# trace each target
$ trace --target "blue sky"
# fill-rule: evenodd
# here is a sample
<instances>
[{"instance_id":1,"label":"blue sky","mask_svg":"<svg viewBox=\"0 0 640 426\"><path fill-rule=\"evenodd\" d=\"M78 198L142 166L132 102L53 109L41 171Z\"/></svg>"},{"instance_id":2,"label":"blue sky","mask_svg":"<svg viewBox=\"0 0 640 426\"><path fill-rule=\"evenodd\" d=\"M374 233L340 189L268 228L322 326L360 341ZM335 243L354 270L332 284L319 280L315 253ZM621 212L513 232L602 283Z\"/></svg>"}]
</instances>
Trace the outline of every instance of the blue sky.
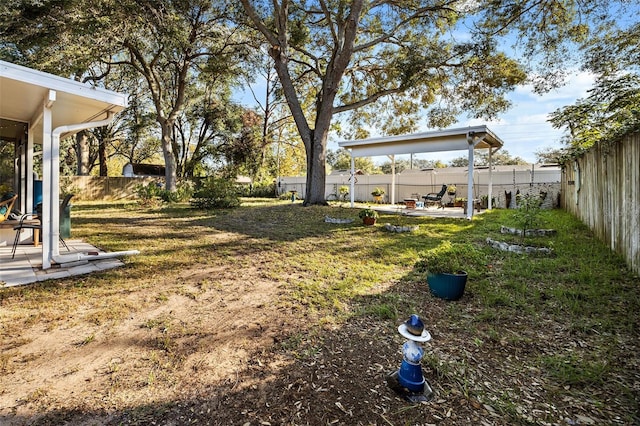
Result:
<instances>
[{"instance_id":1,"label":"blue sky","mask_svg":"<svg viewBox=\"0 0 640 426\"><path fill-rule=\"evenodd\" d=\"M500 115L497 121L470 120L463 118L455 125L450 127L462 127L476 125L486 125L505 142L503 149L508 151L511 155L520 157L531 163L536 161L535 152L546 148L559 148L564 145L560 142L563 134L563 130L554 129L548 121L549 114L561 107L574 104L576 100L588 96L587 92L593 85L595 76L586 72L575 72L570 75L565 85L557 89L542 95L535 94L531 85L520 86L508 96L513 105L508 111ZM421 155L417 158L439 159L445 162L466 154L459 152L442 153ZM422 131L429 131L425 127Z\"/></svg>"},{"instance_id":2,"label":"blue sky","mask_svg":"<svg viewBox=\"0 0 640 426\"><path fill-rule=\"evenodd\" d=\"M534 93L531 86L518 87L510 96L513 106L510 110L502 115L498 123L486 123L505 143L504 149L508 150L510 154L521 157L530 162L535 162L535 151L549 147L558 148L562 146L560 140L563 134L563 130L554 129L548 121L549 114L561 107L574 104L580 98L584 98L588 95L587 91L594 85L594 75L584 72L572 74L565 86L540 96Z\"/></svg>"}]
</instances>

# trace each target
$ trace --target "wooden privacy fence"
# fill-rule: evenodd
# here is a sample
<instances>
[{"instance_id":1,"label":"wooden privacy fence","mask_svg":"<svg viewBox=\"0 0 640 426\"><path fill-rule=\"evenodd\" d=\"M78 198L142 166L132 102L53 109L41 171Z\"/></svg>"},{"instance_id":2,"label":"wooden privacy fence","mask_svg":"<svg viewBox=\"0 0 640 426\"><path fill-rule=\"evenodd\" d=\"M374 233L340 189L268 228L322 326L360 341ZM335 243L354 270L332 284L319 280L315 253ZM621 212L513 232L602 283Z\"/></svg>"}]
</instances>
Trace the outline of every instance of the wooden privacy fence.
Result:
<instances>
[{"instance_id":1,"label":"wooden privacy fence","mask_svg":"<svg viewBox=\"0 0 640 426\"><path fill-rule=\"evenodd\" d=\"M596 236L610 246L610 248L624 257L633 271L640 275L640 133L633 133L614 145L596 145L583 155L573 161L565 163L561 181L562 207L576 216L591 228Z\"/></svg>"},{"instance_id":2,"label":"wooden privacy fence","mask_svg":"<svg viewBox=\"0 0 640 426\"><path fill-rule=\"evenodd\" d=\"M64 184L68 185L67 190L73 190L76 194L73 200L98 201L107 201L135 199L135 188L139 185L146 185L149 183L164 183L164 179L155 177L106 177L84 176L65 177Z\"/></svg>"}]
</instances>

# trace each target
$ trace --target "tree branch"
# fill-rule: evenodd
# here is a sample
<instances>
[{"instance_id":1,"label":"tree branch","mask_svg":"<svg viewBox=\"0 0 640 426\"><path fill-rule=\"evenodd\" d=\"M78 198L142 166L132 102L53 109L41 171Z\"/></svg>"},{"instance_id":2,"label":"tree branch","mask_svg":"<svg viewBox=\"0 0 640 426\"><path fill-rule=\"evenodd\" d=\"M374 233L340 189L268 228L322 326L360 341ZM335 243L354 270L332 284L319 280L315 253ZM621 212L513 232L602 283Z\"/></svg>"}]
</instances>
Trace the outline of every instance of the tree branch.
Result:
<instances>
[{"instance_id":1,"label":"tree branch","mask_svg":"<svg viewBox=\"0 0 640 426\"><path fill-rule=\"evenodd\" d=\"M455 9L446 5L455 4L455 0L454 0L438 6L424 7L417 10L411 15L397 23L392 29L373 39L368 42L354 47L354 52L357 52L369 49L380 43L387 41L396 35L397 30L412 21L426 16L427 12L437 12L446 11L454 13L458 13ZM387 1L382 1L375 3L371 8L387 4Z\"/></svg>"},{"instance_id":2,"label":"tree branch","mask_svg":"<svg viewBox=\"0 0 640 426\"><path fill-rule=\"evenodd\" d=\"M407 87L399 87L391 89L387 89L376 93L368 97L352 103L350 104L346 104L333 108L333 111L335 114L352 110L363 107L372 103L383 97L394 94L403 92Z\"/></svg>"}]
</instances>

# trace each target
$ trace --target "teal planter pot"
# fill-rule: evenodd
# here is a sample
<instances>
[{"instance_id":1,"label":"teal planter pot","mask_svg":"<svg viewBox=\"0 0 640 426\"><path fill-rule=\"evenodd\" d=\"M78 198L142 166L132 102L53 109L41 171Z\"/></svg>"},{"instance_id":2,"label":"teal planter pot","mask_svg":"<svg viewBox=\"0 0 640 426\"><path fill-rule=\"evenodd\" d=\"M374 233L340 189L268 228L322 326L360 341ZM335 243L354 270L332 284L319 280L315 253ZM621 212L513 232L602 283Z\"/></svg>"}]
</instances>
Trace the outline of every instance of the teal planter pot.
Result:
<instances>
[{"instance_id":1,"label":"teal planter pot","mask_svg":"<svg viewBox=\"0 0 640 426\"><path fill-rule=\"evenodd\" d=\"M463 296L467 280L467 273L463 271L453 274L447 273L431 274L427 274L427 280L430 291L436 297L446 300L458 300Z\"/></svg>"}]
</instances>

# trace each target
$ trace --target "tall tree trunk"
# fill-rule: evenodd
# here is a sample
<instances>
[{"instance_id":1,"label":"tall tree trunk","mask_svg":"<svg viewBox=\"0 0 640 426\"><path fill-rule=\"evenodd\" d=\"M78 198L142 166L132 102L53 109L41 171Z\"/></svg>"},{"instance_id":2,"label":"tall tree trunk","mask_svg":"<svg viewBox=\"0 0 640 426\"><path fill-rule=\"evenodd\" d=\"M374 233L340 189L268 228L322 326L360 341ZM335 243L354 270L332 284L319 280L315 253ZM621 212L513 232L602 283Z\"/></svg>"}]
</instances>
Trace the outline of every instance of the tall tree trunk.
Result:
<instances>
[{"instance_id":1,"label":"tall tree trunk","mask_svg":"<svg viewBox=\"0 0 640 426\"><path fill-rule=\"evenodd\" d=\"M177 188L177 167L172 144L172 124L166 119L161 121L162 135L162 147L165 164L165 189L174 192Z\"/></svg>"},{"instance_id":2,"label":"tall tree trunk","mask_svg":"<svg viewBox=\"0 0 640 426\"><path fill-rule=\"evenodd\" d=\"M76 144L77 166L77 175L82 176L88 176L90 169L90 154L88 133L84 130L76 134Z\"/></svg>"},{"instance_id":3,"label":"tall tree trunk","mask_svg":"<svg viewBox=\"0 0 640 426\"><path fill-rule=\"evenodd\" d=\"M326 177L326 152L327 132L317 129L311 133L311 150L307 154L306 194L305 195L304 205L326 205L325 193Z\"/></svg>"},{"instance_id":4,"label":"tall tree trunk","mask_svg":"<svg viewBox=\"0 0 640 426\"><path fill-rule=\"evenodd\" d=\"M108 176L107 155L106 148L106 144L103 140L103 142L99 144L99 175L103 177L104 177Z\"/></svg>"},{"instance_id":5,"label":"tall tree trunk","mask_svg":"<svg viewBox=\"0 0 640 426\"><path fill-rule=\"evenodd\" d=\"M311 128L308 121L289 70L289 58L287 54L290 48L288 40L289 2L285 1L279 2L273 0L275 30L271 29L261 18L249 0L241 0L245 11L270 45L269 54L274 61L274 66L283 90L284 95L300 135L304 143L307 157L306 191L304 205L327 204L324 196L326 179L326 171L325 166L328 131L334 111L333 106L339 83L352 56L361 12L364 4L365 0L352 0L348 15L340 25L344 31L340 33L340 38L326 67L326 72L322 77L322 88L316 100L316 111L315 128Z\"/></svg>"}]
</instances>

